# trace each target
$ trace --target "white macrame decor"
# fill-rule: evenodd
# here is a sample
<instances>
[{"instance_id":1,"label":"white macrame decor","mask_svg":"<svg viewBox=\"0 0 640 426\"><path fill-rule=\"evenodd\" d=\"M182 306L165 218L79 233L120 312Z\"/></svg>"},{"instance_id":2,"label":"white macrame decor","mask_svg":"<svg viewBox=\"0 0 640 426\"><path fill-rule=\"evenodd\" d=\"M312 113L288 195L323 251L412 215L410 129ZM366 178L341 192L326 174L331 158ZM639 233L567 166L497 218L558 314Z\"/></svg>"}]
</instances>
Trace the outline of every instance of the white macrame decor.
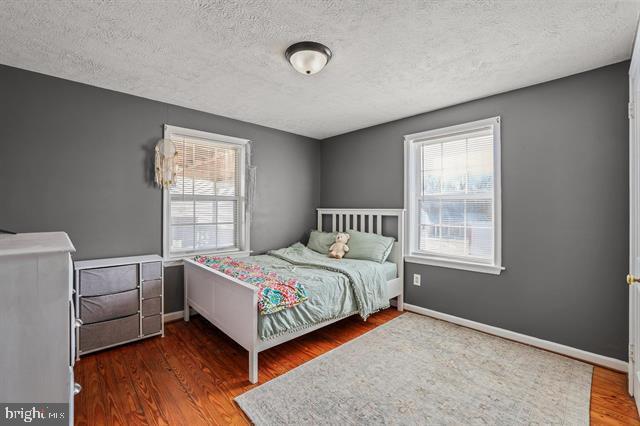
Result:
<instances>
[{"instance_id":1,"label":"white macrame decor","mask_svg":"<svg viewBox=\"0 0 640 426\"><path fill-rule=\"evenodd\" d=\"M175 145L170 139L161 139L155 146L155 183L162 188L170 187L174 182L176 174L176 163L175 159L177 152Z\"/></svg>"}]
</instances>

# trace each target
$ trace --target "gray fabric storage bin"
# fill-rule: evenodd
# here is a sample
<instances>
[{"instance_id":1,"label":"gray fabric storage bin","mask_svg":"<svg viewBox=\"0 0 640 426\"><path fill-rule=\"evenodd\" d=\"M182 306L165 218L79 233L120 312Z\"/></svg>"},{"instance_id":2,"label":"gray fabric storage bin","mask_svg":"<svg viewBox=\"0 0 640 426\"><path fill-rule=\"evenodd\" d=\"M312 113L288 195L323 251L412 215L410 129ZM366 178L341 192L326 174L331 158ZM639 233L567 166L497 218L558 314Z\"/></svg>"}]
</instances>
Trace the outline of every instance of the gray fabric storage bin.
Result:
<instances>
[{"instance_id":1,"label":"gray fabric storage bin","mask_svg":"<svg viewBox=\"0 0 640 426\"><path fill-rule=\"evenodd\" d=\"M93 323L132 315L137 313L139 309L139 293L137 289L124 292L101 296L87 297L81 297L80 302L80 317L85 324Z\"/></svg>"},{"instance_id":2,"label":"gray fabric storage bin","mask_svg":"<svg viewBox=\"0 0 640 426\"><path fill-rule=\"evenodd\" d=\"M151 262L147 263L142 263L142 280L149 280L160 279L162 275L162 262Z\"/></svg>"},{"instance_id":3,"label":"gray fabric storage bin","mask_svg":"<svg viewBox=\"0 0 640 426\"><path fill-rule=\"evenodd\" d=\"M136 264L128 265L91 269L88 269L80 271L80 296L97 296L125 291L135 289L138 284L138 269Z\"/></svg>"},{"instance_id":4,"label":"gray fabric storage bin","mask_svg":"<svg viewBox=\"0 0 640 426\"><path fill-rule=\"evenodd\" d=\"M162 284L161 280L153 280L149 281L144 281L142 284L142 294L144 299L157 297L162 294Z\"/></svg>"},{"instance_id":5,"label":"gray fabric storage bin","mask_svg":"<svg viewBox=\"0 0 640 426\"><path fill-rule=\"evenodd\" d=\"M80 329L80 351L87 351L104 347L134 339L139 338L139 323L140 317L138 313L130 316L113 320L84 325Z\"/></svg>"},{"instance_id":6,"label":"gray fabric storage bin","mask_svg":"<svg viewBox=\"0 0 640 426\"><path fill-rule=\"evenodd\" d=\"M142 327L143 331L143 335L147 335L155 333L160 332L162 328L162 321L160 315L154 315L156 316L151 316L143 318Z\"/></svg>"},{"instance_id":7,"label":"gray fabric storage bin","mask_svg":"<svg viewBox=\"0 0 640 426\"><path fill-rule=\"evenodd\" d=\"M162 299L163 298L159 297L154 298L144 299L142 303L142 313L143 317L160 314L162 309Z\"/></svg>"}]
</instances>

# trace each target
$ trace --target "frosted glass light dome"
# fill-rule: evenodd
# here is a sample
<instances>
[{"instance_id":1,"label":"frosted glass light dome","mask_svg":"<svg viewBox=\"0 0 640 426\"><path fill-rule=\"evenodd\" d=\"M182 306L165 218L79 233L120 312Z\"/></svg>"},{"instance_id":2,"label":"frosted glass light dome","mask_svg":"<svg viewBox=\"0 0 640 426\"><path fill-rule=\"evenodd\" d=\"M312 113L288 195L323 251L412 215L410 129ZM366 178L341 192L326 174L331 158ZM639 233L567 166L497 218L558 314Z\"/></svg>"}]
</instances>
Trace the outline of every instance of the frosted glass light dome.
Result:
<instances>
[{"instance_id":1,"label":"frosted glass light dome","mask_svg":"<svg viewBox=\"0 0 640 426\"><path fill-rule=\"evenodd\" d=\"M322 70L331 58L332 54L330 49L319 43L306 41L304 42L300 42L292 45L286 50L285 55L288 60L296 71L306 75L312 75L317 73Z\"/></svg>"}]
</instances>

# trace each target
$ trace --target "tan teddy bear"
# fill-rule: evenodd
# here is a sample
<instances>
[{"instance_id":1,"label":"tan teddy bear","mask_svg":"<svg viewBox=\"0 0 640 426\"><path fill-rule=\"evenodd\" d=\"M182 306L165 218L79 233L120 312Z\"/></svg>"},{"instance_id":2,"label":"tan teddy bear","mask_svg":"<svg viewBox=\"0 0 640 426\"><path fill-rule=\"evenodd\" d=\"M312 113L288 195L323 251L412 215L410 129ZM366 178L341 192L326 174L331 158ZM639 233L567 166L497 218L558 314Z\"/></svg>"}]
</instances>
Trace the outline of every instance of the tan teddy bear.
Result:
<instances>
[{"instance_id":1,"label":"tan teddy bear","mask_svg":"<svg viewBox=\"0 0 640 426\"><path fill-rule=\"evenodd\" d=\"M329 251L329 257L340 259L344 257L345 253L349 251L349 248L346 243L350 239L350 235L345 233L338 233L336 236L336 242L330 246Z\"/></svg>"}]
</instances>

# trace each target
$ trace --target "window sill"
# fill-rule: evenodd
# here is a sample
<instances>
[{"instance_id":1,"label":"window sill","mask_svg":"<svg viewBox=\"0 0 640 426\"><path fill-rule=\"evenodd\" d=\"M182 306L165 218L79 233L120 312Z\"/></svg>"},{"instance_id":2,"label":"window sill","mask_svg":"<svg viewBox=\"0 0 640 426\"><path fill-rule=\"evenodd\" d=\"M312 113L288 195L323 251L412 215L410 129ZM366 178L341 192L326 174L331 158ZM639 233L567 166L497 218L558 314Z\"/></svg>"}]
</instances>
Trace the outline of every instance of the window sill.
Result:
<instances>
[{"instance_id":1,"label":"window sill","mask_svg":"<svg viewBox=\"0 0 640 426\"><path fill-rule=\"evenodd\" d=\"M208 253L193 253L187 256L167 258L165 258L163 263L165 267L182 266L183 264L183 259L199 255L214 256L219 256L242 257L247 257L251 254L250 250L241 251L235 250L233 251L210 252Z\"/></svg>"},{"instance_id":2,"label":"window sill","mask_svg":"<svg viewBox=\"0 0 640 426\"><path fill-rule=\"evenodd\" d=\"M498 275L505 269L504 267L495 265L482 264L452 260L413 255L411 256L405 256L404 261L411 263L440 267L463 270Z\"/></svg>"}]
</instances>

